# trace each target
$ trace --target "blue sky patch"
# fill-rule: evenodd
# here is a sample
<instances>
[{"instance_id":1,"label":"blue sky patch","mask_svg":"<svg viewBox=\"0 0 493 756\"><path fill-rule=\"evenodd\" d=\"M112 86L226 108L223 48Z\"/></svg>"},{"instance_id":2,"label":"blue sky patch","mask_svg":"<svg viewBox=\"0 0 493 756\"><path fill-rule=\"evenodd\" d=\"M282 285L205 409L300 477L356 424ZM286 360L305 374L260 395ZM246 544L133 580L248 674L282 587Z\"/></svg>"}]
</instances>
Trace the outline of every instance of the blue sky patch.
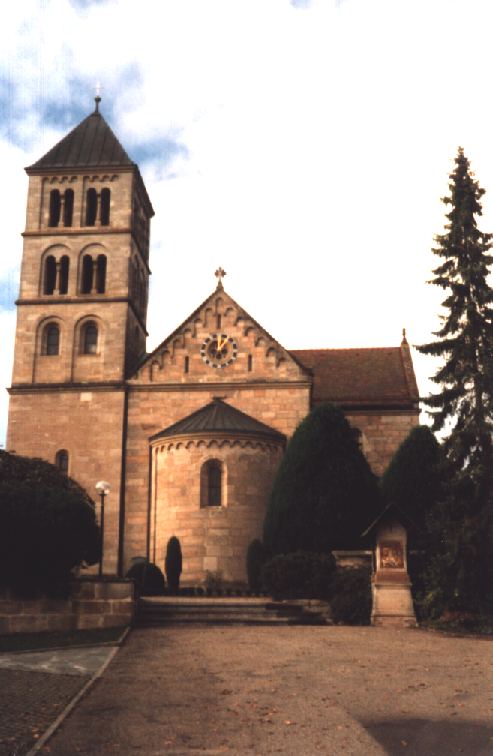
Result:
<instances>
[{"instance_id":1,"label":"blue sky patch","mask_svg":"<svg viewBox=\"0 0 493 756\"><path fill-rule=\"evenodd\" d=\"M10 271L3 279L0 279L0 310L7 311L11 311L15 310L15 301L18 295L19 281L18 279L19 275L18 269Z\"/></svg>"},{"instance_id":2,"label":"blue sky patch","mask_svg":"<svg viewBox=\"0 0 493 756\"><path fill-rule=\"evenodd\" d=\"M170 164L175 157L188 157L188 150L185 145L177 141L167 137L158 138L139 144L134 144L129 150L134 161L142 166L149 162L161 164L164 167Z\"/></svg>"}]
</instances>

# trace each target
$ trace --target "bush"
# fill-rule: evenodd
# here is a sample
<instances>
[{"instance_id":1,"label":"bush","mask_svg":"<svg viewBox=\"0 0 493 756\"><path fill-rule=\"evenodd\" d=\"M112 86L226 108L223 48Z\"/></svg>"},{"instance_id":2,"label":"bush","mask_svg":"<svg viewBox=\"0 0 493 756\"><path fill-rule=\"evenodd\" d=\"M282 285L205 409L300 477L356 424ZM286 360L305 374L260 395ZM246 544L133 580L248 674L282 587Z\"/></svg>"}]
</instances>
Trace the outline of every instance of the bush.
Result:
<instances>
[{"instance_id":1,"label":"bush","mask_svg":"<svg viewBox=\"0 0 493 756\"><path fill-rule=\"evenodd\" d=\"M357 443L354 432L340 409L330 404L323 404L313 410L299 425L289 443L275 479L264 523L264 544L271 554L291 553L299 550L326 553L335 548L353 548L360 545L361 533L377 515L381 509L380 498L377 481Z\"/></svg>"},{"instance_id":2,"label":"bush","mask_svg":"<svg viewBox=\"0 0 493 756\"><path fill-rule=\"evenodd\" d=\"M206 571L205 576L205 588L208 593L216 593L220 594L223 590L224 584L221 571Z\"/></svg>"},{"instance_id":3,"label":"bush","mask_svg":"<svg viewBox=\"0 0 493 756\"><path fill-rule=\"evenodd\" d=\"M261 578L261 571L267 559L267 554L263 543L258 539L254 539L248 546L246 558L246 564L248 580L248 584L251 591L255 593L259 593L262 587Z\"/></svg>"},{"instance_id":4,"label":"bush","mask_svg":"<svg viewBox=\"0 0 493 756\"><path fill-rule=\"evenodd\" d=\"M0 584L24 595L36 595L39 591L51 595L63 595L67 590L75 568L93 564L99 561L101 550L100 533L96 520L94 503L81 487L48 463L12 455L2 451L0 457Z\"/></svg>"},{"instance_id":5,"label":"bush","mask_svg":"<svg viewBox=\"0 0 493 756\"><path fill-rule=\"evenodd\" d=\"M165 593L165 581L163 573L158 566L147 561L141 561L131 566L127 573L126 577L134 580L140 595L145 595L149 596L162 595Z\"/></svg>"},{"instance_id":6,"label":"bush","mask_svg":"<svg viewBox=\"0 0 493 756\"><path fill-rule=\"evenodd\" d=\"M445 471L442 451L434 435L428 426L418 426L413 428L407 437L399 447L393 457L381 480L381 489L385 502L396 504L423 532L425 529L426 517L445 496ZM411 540L415 540L415 533L410 533Z\"/></svg>"},{"instance_id":7,"label":"bush","mask_svg":"<svg viewBox=\"0 0 493 756\"><path fill-rule=\"evenodd\" d=\"M369 625L371 620L371 613L372 603L370 573L366 568L339 568L332 578L329 588L329 597L333 621L337 624L354 625Z\"/></svg>"},{"instance_id":8,"label":"bush","mask_svg":"<svg viewBox=\"0 0 493 756\"><path fill-rule=\"evenodd\" d=\"M335 561L332 555L326 555L317 553L298 551L299 552L283 555L277 555L265 564L261 572L262 584L265 591L277 599L292 598L317 598L322 599L327 597L331 577L335 569Z\"/></svg>"},{"instance_id":9,"label":"bush","mask_svg":"<svg viewBox=\"0 0 493 756\"><path fill-rule=\"evenodd\" d=\"M182 570L182 555L180 541L176 536L173 536L168 540L165 561L165 570L168 582L170 593L177 595L179 591L179 583Z\"/></svg>"}]
</instances>

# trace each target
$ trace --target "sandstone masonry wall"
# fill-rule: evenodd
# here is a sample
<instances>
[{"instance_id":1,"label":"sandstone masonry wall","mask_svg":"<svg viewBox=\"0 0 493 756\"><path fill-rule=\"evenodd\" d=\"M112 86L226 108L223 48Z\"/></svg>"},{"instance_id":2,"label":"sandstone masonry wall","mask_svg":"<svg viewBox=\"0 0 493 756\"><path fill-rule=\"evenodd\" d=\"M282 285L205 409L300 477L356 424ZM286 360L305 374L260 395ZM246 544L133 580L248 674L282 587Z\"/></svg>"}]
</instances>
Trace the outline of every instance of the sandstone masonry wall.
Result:
<instances>
[{"instance_id":1,"label":"sandstone masonry wall","mask_svg":"<svg viewBox=\"0 0 493 756\"><path fill-rule=\"evenodd\" d=\"M246 582L246 554L249 543L255 538L261 538L264 518L269 494L282 454L282 449L279 444L256 441L206 440L175 442L166 438L167 444L158 444L153 448L154 460L151 518L151 560L163 567L167 541L173 534L180 539L183 557L182 582L196 584L203 581L207 571L219 572L224 580ZM211 459L221 460L223 487L222 506L201 506L201 466Z\"/></svg>"},{"instance_id":2,"label":"sandstone masonry wall","mask_svg":"<svg viewBox=\"0 0 493 756\"><path fill-rule=\"evenodd\" d=\"M133 620L135 609L134 585L132 581L81 581L72 583L69 599L55 599L43 598L27 600L21 599L6 591L0 594L0 634L29 633L48 631L75 630L129 626Z\"/></svg>"}]
</instances>

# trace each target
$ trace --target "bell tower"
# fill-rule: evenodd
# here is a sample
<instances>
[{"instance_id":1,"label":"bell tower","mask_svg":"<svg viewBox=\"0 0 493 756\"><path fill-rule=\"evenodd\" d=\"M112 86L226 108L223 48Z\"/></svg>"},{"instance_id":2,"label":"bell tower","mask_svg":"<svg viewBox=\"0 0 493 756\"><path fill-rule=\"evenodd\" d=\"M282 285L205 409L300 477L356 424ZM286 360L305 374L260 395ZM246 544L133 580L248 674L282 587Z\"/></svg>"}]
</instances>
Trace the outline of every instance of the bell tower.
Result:
<instances>
[{"instance_id":1,"label":"bell tower","mask_svg":"<svg viewBox=\"0 0 493 756\"><path fill-rule=\"evenodd\" d=\"M100 98L96 97L96 109L43 157L26 170L29 177L27 212L18 313L13 385L57 383L79 383L123 380L145 351L148 282L149 224L153 211L137 165L132 162L99 111Z\"/></svg>"},{"instance_id":2,"label":"bell tower","mask_svg":"<svg viewBox=\"0 0 493 756\"><path fill-rule=\"evenodd\" d=\"M129 157L99 110L100 98L95 98L95 110L27 170L29 182L19 297L17 301L17 323L14 364L9 413L8 449L27 456L40 456L55 464L62 458L65 469L93 494L94 483L102 478L111 482L112 493L107 502L114 511L107 537L117 541L119 492L121 484L127 401L126 379L145 352L149 265L149 230L153 209L137 165Z\"/></svg>"}]
</instances>

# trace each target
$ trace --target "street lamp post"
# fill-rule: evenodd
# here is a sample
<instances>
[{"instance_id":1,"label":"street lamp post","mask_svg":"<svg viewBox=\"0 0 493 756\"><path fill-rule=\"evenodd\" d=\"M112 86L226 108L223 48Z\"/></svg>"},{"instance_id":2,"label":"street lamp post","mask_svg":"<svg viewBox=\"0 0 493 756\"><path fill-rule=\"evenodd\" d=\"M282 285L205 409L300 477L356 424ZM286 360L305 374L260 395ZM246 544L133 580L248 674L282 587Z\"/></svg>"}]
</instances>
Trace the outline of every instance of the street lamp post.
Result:
<instances>
[{"instance_id":1,"label":"street lamp post","mask_svg":"<svg viewBox=\"0 0 493 756\"><path fill-rule=\"evenodd\" d=\"M101 540L101 555L99 567L99 577L102 577L103 571L104 538L104 512L105 498L110 492L110 487L108 482L104 481L99 481L95 486L100 496L100 518Z\"/></svg>"}]
</instances>

